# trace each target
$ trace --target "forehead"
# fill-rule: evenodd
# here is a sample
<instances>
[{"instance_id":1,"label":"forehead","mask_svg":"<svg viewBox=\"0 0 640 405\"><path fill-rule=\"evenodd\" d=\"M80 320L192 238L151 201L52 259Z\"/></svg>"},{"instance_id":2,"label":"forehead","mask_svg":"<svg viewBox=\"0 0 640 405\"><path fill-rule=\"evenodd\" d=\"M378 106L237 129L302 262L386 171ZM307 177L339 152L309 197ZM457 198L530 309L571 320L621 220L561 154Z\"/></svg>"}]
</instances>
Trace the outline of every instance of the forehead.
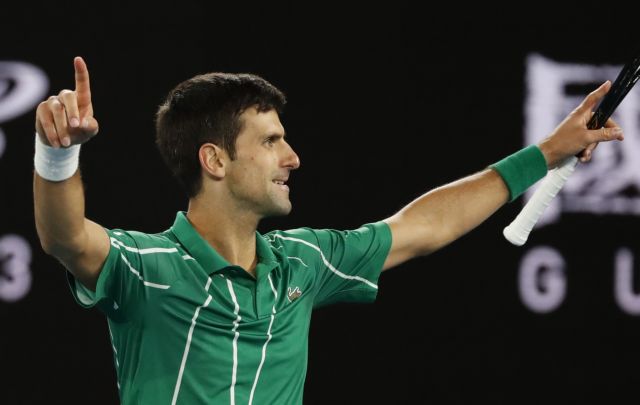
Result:
<instances>
[{"instance_id":1,"label":"forehead","mask_svg":"<svg viewBox=\"0 0 640 405\"><path fill-rule=\"evenodd\" d=\"M242 124L242 128L238 137L244 136L284 135L284 128L279 118L278 114L275 110L271 110L263 112L259 112L254 106L244 111L240 116L240 121Z\"/></svg>"}]
</instances>

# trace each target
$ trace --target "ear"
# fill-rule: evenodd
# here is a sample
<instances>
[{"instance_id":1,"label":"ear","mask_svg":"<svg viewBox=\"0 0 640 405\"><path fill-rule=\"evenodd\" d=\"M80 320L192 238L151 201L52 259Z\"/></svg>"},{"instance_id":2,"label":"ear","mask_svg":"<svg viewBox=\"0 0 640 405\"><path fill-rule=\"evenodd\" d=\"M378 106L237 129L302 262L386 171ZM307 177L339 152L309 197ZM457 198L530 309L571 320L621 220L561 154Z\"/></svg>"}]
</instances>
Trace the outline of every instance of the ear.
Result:
<instances>
[{"instance_id":1,"label":"ear","mask_svg":"<svg viewBox=\"0 0 640 405\"><path fill-rule=\"evenodd\" d=\"M212 143L206 143L202 145L201 144L198 155L200 164L203 171L205 173L217 180L224 179L227 160L227 154L218 146Z\"/></svg>"}]
</instances>

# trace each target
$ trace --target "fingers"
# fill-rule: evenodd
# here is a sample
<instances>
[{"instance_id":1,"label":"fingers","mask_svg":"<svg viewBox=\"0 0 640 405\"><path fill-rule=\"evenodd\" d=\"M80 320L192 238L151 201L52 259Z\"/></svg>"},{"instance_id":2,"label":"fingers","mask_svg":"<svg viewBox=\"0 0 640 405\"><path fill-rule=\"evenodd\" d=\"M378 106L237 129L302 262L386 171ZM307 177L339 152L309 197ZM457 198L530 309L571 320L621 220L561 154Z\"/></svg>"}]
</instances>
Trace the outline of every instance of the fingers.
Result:
<instances>
[{"instance_id":1,"label":"fingers","mask_svg":"<svg viewBox=\"0 0 640 405\"><path fill-rule=\"evenodd\" d=\"M611 132L602 132L604 128L611 129L620 128L616 121L611 118L609 118L602 129L596 130L596 134L594 136L602 138L606 141L611 140L623 140L624 134L619 135L615 135L613 131ZM592 157L593 152L597 146L599 142L595 142L588 145L578 156L583 164L584 163L590 161Z\"/></svg>"},{"instance_id":2,"label":"fingers","mask_svg":"<svg viewBox=\"0 0 640 405\"><path fill-rule=\"evenodd\" d=\"M587 136L589 144L600 142L605 142L615 140L622 141L624 138L624 134L622 128L615 126L617 127L603 127L599 129L595 130L589 130Z\"/></svg>"},{"instance_id":3,"label":"fingers","mask_svg":"<svg viewBox=\"0 0 640 405\"><path fill-rule=\"evenodd\" d=\"M620 127L619 126L612 118L609 118L605 124L604 126L608 128L616 127Z\"/></svg>"},{"instance_id":4,"label":"fingers","mask_svg":"<svg viewBox=\"0 0 640 405\"><path fill-rule=\"evenodd\" d=\"M599 142L606 142L615 140L622 141L624 138L624 133L618 124L611 118L609 118L603 127L599 129L590 130L587 137L591 142L587 146L580 154L580 161L584 163L590 161L594 150L598 145ZM601 85L600 88L586 97L590 97L603 87Z\"/></svg>"},{"instance_id":5,"label":"fingers","mask_svg":"<svg viewBox=\"0 0 640 405\"><path fill-rule=\"evenodd\" d=\"M58 96L52 96L46 101L40 104L37 109L36 130L41 136L45 138L52 147L58 147L62 146L67 147L74 143L82 142L96 134L99 128L97 120L92 116L87 116L80 120L79 116L76 93L69 90L62 90Z\"/></svg>"},{"instance_id":6,"label":"fingers","mask_svg":"<svg viewBox=\"0 0 640 405\"><path fill-rule=\"evenodd\" d=\"M53 145L56 143L66 146L69 146L70 142L70 137L68 133L68 129L67 116L64 106L60 101L59 97L50 97L48 101L49 107L53 117L54 124L56 129L57 139L54 139L55 143L51 144Z\"/></svg>"},{"instance_id":7,"label":"fingers","mask_svg":"<svg viewBox=\"0 0 640 405\"><path fill-rule=\"evenodd\" d=\"M60 147L60 143L49 101L53 96L48 100L40 103L36 111L36 130L42 141L46 140L49 145L56 148Z\"/></svg>"},{"instance_id":8,"label":"fingers","mask_svg":"<svg viewBox=\"0 0 640 405\"><path fill-rule=\"evenodd\" d=\"M59 100L61 101L65 108L66 113L69 125L72 128L76 128L80 126L80 120L79 109L78 107L76 93L69 90L62 90L58 96Z\"/></svg>"},{"instance_id":9,"label":"fingers","mask_svg":"<svg viewBox=\"0 0 640 405\"><path fill-rule=\"evenodd\" d=\"M36 130L43 141L56 148L62 146L67 147L73 144L83 143L98 132L98 123L93 116L88 69L82 57L75 57L74 62L76 91L63 90L56 96L52 96L38 106L36 113Z\"/></svg>"},{"instance_id":10,"label":"fingers","mask_svg":"<svg viewBox=\"0 0 640 405\"><path fill-rule=\"evenodd\" d=\"M75 80L75 90L77 97L77 102L80 113L80 118L84 118L85 115L92 114L91 105L91 99L90 82L88 69L86 64L81 57L74 58Z\"/></svg>"},{"instance_id":11,"label":"fingers","mask_svg":"<svg viewBox=\"0 0 640 405\"><path fill-rule=\"evenodd\" d=\"M588 112L590 113L596 105L604 96L609 91L611 86L611 81L607 80L599 87L588 95L578 107L578 111L585 113Z\"/></svg>"},{"instance_id":12,"label":"fingers","mask_svg":"<svg viewBox=\"0 0 640 405\"><path fill-rule=\"evenodd\" d=\"M64 107L56 96L52 96L44 102L40 103L37 110L36 130L41 137L44 137L51 146L57 148L63 145L63 140L67 131L67 119Z\"/></svg>"},{"instance_id":13,"label":"fingers","mask_svg":"<svg viewBox=\"0 0 640 405\"><path fill-rule=\"evenodd\" d=\"M57 97L51 97L49 100L49 105L51 109L58 137L60 144L66 147L71 146L71 132L77 132L76 130L80 125L80 116L76 92L69 90L62 90Z\"/></svg>"},{"instance_id":14,"label":"fingers","mask_svg":"<svg viewBox=\"0 0 640 405\"><path fill-rule=\"evenodd\" d=\"M556 167L559 163L572 156L578 156L582 162L590 161L593 152L599 142L604 142L616 140L622 141L624 137L622 129L611 119L607 120L604 127L597 129L587 129L589 118L594 116L592 111L596 104L611 90L611 81L606 81L587 96L577 108L569 114L547 139L540 144L540 148L545 156L549 168Z\"/></svg>"},{"instance_id":15,"label":"fingers","mask_svg":"<svg viewBox=\"0 0 640 405\"><path fill-rule=\"evenodd\" d=\"M591 158L593 153L593 150L597 147L598 143L593 143L589 145L580 153L579 158L580 156L580 161L583 163L590 161Z\"/></svg>"}]
</instances>

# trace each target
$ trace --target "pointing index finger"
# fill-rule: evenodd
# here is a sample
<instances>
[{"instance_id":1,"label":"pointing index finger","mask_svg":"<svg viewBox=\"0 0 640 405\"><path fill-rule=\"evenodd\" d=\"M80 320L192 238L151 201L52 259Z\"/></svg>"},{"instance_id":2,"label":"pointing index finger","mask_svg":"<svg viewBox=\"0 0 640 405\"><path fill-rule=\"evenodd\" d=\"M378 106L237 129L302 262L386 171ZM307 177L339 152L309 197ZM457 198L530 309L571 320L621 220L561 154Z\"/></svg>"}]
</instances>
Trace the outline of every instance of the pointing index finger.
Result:
<instances>
[{"instance_id":1,"label":"pointing index finger","mask_svg":"<svg viewBox=\"0 0 640 405\"><path fill-rule=\"evenodd\" d=\"M90 82L88 69L86 64L80 56L74 58L75 80L75 90L76 90L78 106L82 114L86 108L91 105L91 101Z\"/></svg>"}]
</instances>

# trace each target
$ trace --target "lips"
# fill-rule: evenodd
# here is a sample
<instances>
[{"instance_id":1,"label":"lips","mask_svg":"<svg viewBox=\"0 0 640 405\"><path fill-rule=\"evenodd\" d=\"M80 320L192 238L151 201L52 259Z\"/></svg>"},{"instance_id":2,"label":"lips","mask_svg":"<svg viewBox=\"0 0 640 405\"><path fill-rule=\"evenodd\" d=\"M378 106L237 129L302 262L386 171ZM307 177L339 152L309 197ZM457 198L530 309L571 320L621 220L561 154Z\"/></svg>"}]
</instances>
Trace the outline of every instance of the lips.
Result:
<instances>
[{"instance_id":1,"label":"lips","mask_svg":"<svg viewBox=\"0 0 640 405\"><path fill-rule=\"evenodd\" d=\"M286 178L282 178L284 179L275 179L271 181L278 186L283 190L289 191L289 187L286 184L286 183L288 179Z\"/></svg>"}]
</instances>

